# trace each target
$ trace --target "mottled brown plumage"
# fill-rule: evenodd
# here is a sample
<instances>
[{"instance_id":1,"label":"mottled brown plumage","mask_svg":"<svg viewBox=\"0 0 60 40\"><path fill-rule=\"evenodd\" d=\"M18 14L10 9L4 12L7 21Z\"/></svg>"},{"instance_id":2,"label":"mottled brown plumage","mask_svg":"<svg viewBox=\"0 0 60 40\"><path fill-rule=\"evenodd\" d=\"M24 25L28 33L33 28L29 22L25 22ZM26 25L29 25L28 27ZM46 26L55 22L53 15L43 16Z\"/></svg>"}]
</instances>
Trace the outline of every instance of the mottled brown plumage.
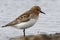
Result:
<instances>
[{"instance_id":1,"label":"mottled brown plumage","mask_svg":"<svg viewBox=\"0 0 60 40\"><path fill-rule=\"evenodd\" d=\"M24 13L24 14L18 17L14 20L6 25L4 26L13 26L14 25L25 21L25 23L28 19L29 21L29 14L28 13ZM26 14L27 14L27 15L26 16Z\"/></svg>"},{"instance_id":2,"label":"mottled brown plumage","mask_svg":"<svg viewBox=\"0 0 60 40\"><path fill-rule=\"evenodd\" d=\"M34 17L39 16L39 11L41 10L39 6L35 6L33 7L28 11L24 13L11 22L5 25L6 26L12 26L22 22L25 22L30 20L30 18L36 18Z\"/></svg>"},{"instance_id":3,"label":"mottled brown plumage","mask_svg":"<svg viewBox=\"0 0 60 40\"><path fill-rule=\"evenodd\" d=\"M36 22L39 16L39 13L41 13L45 14L46 13L42 12L40 7L38 6L33 6L32 8L21 15L11 22L7 24L4 26L1 27L12 26L13 26L17 28L24 29L23 31L24 33L24 37L25 35L25 29L30 27L34 25Z\"/></svg>"}]
</instances>

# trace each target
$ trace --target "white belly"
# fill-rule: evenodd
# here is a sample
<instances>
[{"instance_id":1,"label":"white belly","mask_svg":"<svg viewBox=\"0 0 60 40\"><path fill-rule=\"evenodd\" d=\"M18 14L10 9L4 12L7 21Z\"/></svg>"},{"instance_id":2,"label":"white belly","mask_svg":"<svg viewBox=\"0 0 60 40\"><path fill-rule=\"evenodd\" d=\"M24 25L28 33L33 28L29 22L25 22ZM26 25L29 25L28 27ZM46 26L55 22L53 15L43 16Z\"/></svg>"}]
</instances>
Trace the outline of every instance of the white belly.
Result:
<instances>
[{"instance_id":1,"label":"white belly","mask_svg":"<svg viewBox=\"0 0 60 40\"><path fill-rule=\"evenodd\" d=\"M17 28L23 29L28 28L35 24L35 22L38 20L36 19L32 19L27 22L23 22L14 26Z\"/></svg>"}]
</instances>

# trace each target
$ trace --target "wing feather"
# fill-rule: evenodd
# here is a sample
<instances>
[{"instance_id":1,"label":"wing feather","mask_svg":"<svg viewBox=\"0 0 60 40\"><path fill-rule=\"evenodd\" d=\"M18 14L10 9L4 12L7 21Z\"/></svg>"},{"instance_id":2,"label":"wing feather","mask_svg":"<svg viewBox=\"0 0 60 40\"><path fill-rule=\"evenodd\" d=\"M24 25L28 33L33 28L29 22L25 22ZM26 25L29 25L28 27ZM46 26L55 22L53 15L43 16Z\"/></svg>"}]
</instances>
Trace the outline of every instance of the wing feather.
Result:
<instances>
[{"instance_id":1,"label":"wing feather","mask_svg":"<svg viewBox=\"0 0 60 40\"><path fill-rule=\"evenodd\" d=\"M11 22L7 24L4 26L2 27L10 26L14 26L12 25L18 24L22 22L25 22L30 20L30 13L26 12L28 13L25 13L21 15Z\"/></svg>"}]
</instances>

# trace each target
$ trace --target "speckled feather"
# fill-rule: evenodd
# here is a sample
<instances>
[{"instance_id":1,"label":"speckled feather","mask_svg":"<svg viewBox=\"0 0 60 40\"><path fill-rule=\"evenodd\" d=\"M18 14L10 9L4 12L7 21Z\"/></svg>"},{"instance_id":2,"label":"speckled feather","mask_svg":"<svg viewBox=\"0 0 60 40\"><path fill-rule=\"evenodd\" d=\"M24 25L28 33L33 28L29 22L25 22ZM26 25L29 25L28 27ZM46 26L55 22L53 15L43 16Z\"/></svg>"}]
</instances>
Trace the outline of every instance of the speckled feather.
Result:
<instances>
[{"instance_id":1,"label":"speckled feather","mask_svg":"<svg viewBox=\"0 0 60 40\"><path fill-rule=\"evenodd\" d=\"M41 10L40 7L36 6L32 7L29 11L27 11L21 15L11 22L7 24L4 26L1 27L12 26L13 26L17 24L21 24L20 23L29 21L30 19L34 19L38 17L39 15L39 11Z\"/></svg>"}]
</instances>

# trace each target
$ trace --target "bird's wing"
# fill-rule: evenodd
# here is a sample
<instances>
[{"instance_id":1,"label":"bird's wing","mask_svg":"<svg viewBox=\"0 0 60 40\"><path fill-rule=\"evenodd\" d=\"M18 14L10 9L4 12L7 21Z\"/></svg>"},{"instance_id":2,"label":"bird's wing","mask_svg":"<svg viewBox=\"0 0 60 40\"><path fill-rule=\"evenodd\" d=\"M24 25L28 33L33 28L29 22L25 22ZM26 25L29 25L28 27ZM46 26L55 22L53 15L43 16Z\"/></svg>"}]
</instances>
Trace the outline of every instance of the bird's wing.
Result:
<instances>
[{"instance_id":1,"label":"bird's wing","mask_svg":"<svg viewBox=\"0 0 60 40\"><path fill-rule=\"evenodd\" d=\"M22 22L25 22L30 20L30 13L26 12L28 13L25 13L18 17L16 19L9 23L4 26L1 27L12 26L18 24Z\"/></svg>"}]
</instances>

